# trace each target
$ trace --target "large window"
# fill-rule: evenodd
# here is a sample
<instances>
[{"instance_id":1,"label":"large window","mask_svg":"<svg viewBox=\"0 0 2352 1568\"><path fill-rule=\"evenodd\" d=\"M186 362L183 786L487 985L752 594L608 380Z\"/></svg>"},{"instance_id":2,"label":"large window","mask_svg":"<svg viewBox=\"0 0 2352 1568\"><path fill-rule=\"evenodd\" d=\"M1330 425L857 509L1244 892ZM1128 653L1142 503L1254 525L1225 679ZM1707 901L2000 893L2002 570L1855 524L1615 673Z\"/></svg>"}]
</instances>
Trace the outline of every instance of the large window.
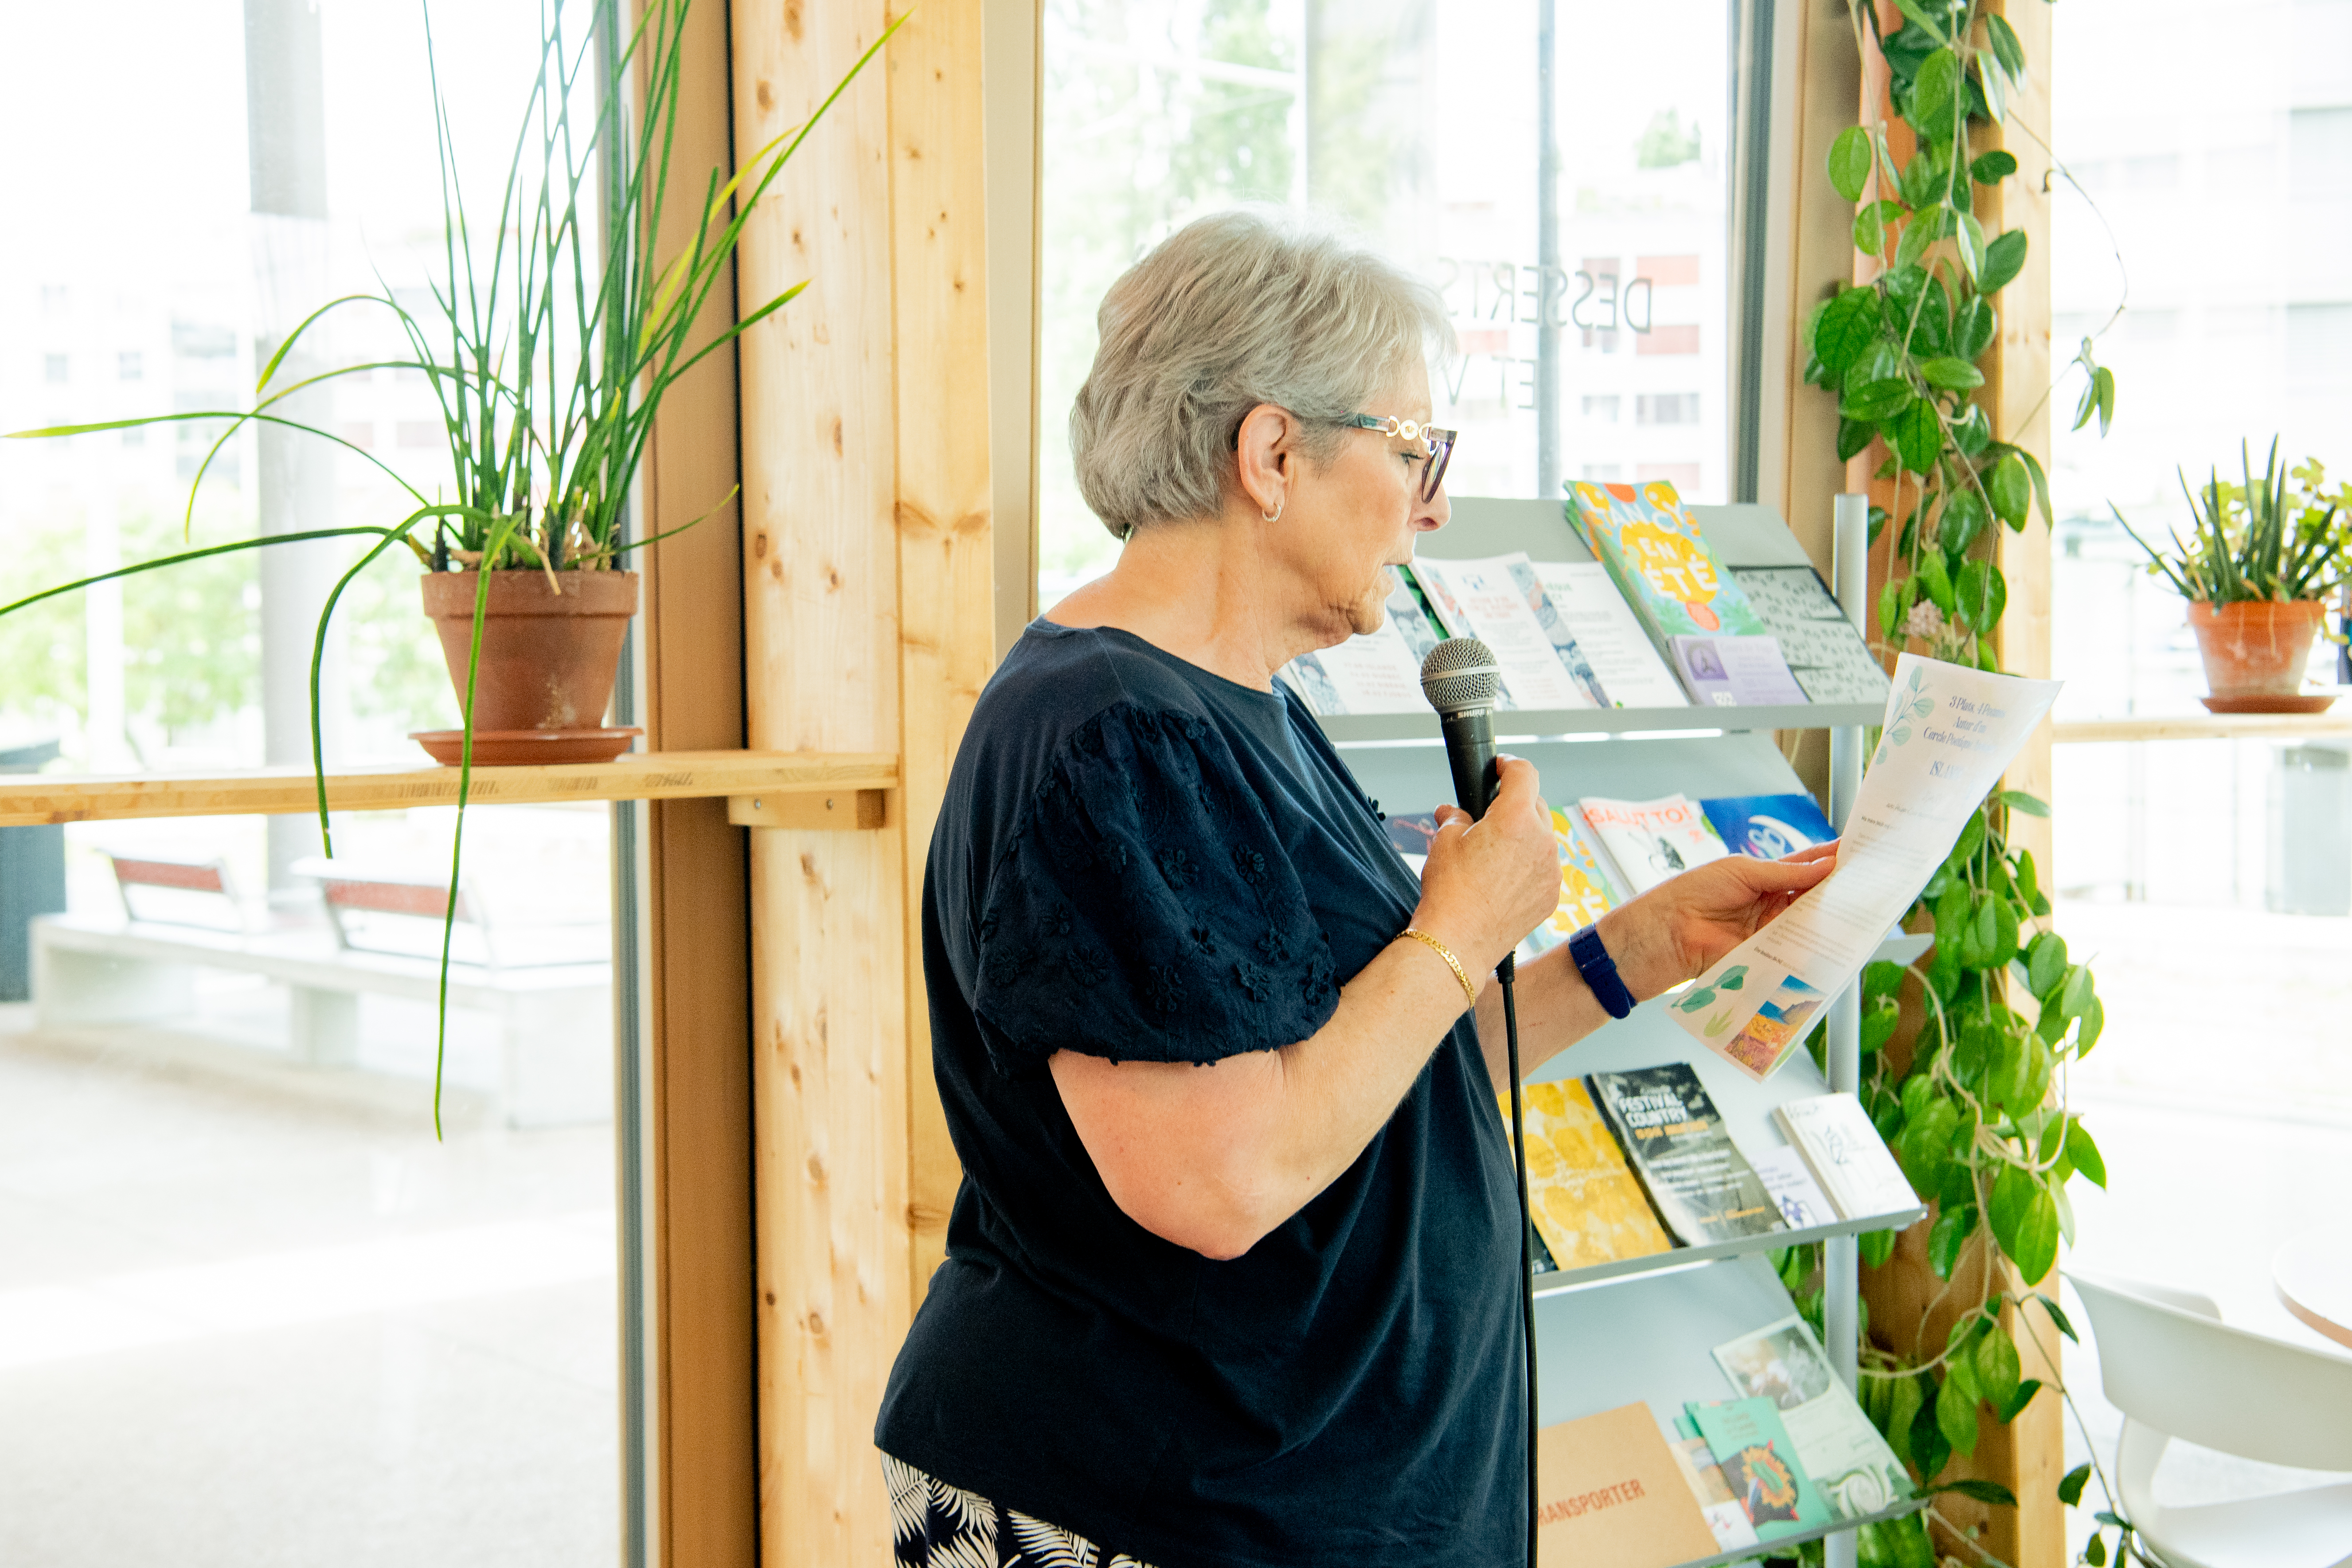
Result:
<instances>
[{"instance_id":1,"label":"large window","mask_svg":"<svg viewBox=\"0 0 2352 1568\"><path fill-rule=\"evenodd\" d=\"M2274 435L2284 463L2320 458L2340 480L2352 468L2352 5L2344 0L2071 0L2054 9L2053 145L2081 190L2061 178L2053 197L2053 357L2063 363L2086 334L2119 380L2113 431L2067 431L2081 379L2064 376L2056 389L2053 631L2059 720L2200 715L2204 676L2179 597L2147 573L2111 508L2152 539L2189 523L2179 477L2237 476L2243 442L2258 472ZM2060 745L2055 753L2057 928L2097 973L2107 1028L2070 1088L2106 1153L2108 1191L2076 1188L2080 1264L2209 1293L2232 1323L2316 1346L2324 1342L2279 1306L2269 1266L2282 1241L2339 1217L2332 1191L2352 1143L2352 1052L2339 1022L2352 996L2352 746L2342 735ZM2221 1500L2307 1483L2310 1478L2175 1444L2159 1487L2181 1500ZM2105 1455L2120 1418L2102 1401L2094 1344L2068 1352L2067 1379ZM2333 679L2336 649L2320 647L2311 675Z\"/></svg>"},{"instance_id":2,"label":"large window","mask_svg":"<svg viewBox=\"0 0 2352 1568\"><path fill-rule=\"evenodd\" d=\"M608 812L591 806L478 810L472 818L439 1139L432 1125L436 1009L413 983L438 922L345 907L331 926L314 823L295 816L0 828L0 1562L79 1568L131 1563L604 1563L623 1557ZM292 325L333 296L385 288L422 315L446 257L421 11L364 0L138 0L10 12L0 138L19 153L0 167L0 429L241 406ZM105 587L0 620L0 766L141 773L308 763L308 643L321 595L362 546L338 542L231 555ZM385 468L429 495L451 490L440 407L421 373L389 367L327 384L288 407L349 445L246 428L219 447L185 524L188 487L226 426L203 420L58 440L0 442L0 601L97 569L257 533L398 521L414 505ZM329 763L425 762L406 732L456 724L456 705L418 596L416 560L398 554L356 582L331 647L323 700ZM478 213L491 211L541 61L541 0L467 0L430 13L458 174ZM448 812L340 816L336 848L346 873L431 892L450 864ZM290 363L308 369L407 356L387 311L362 306L333 316ZM76 939L28 1000L26 913L59 910Z\"/></svg>"},{"instance_id":3,"label":"large window","mask_svg":"<svg viewBox=\"0 0 2352 1568\"><path fill-rule=\"evenodd\" d=\"M1118 272L1191 217L1240 201L1307 206L1354 228L1443 289L1462 352L1437 370L1436 418L1464 431L1447 481L1457 494L1558 497L1568 479L1670 479L1693 500L1729 500L1729 279L1731 0L1671 0L1631 8L1570 0L1198 0L1172 6L1126 0L1046 0L1045 37L1041 445L1041 604L1108 567L1117 547L1078 497L1066 451L1066 413L1095 351L1095 307Z\"/></svg>"}]
</instances>

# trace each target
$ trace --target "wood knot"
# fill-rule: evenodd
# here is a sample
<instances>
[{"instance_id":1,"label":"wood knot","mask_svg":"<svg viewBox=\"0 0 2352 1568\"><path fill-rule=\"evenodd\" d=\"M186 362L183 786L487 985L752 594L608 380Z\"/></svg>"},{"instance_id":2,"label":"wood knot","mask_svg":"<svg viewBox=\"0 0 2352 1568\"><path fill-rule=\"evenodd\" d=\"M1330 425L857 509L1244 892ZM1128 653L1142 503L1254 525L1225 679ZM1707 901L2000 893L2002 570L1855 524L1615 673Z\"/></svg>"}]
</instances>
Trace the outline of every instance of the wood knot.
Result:
<instances>
[{"instance_id":1,"label":"wood knot","mask_svg":"<svg viewBox=\"0 0 2352 1568\"><path fill-rule=\"evenodd\" d=\"M765 1304L772 1307L775 1305L777 1301L775 1291L770 1290L764 1293L764 1299Z\"/></svg>"},{"instance_id":2,"label":"wood knot","mask_svg":"<svg viewBox=\"0 0 2352 1568\"><path fill-rule=\"evenodd\" d=\"M826 1184L826 1172L821 1154L812 1152L806 1162L806 1168L814 1184L821 1187Z\"/></svg>"},{"instance_id":3,"label":"wood knot","mask_svg":"<svg viewBox=\"0 0 2352 1568\"><path fill-rule=\"evenodd\" d=\"M761 79L756 84L756 100L759 108L764 111L773 110L773 100L771 84L766 79Z\"/></svg>"},{"instance_id":4,"label":"wood knot","mask_svg":"<svg viewBox=\"0 0 2352 1568\"><path fill-rule=\"evenodd\" d=\"M835 416L831 425L831 440L834 452L836 458L844 456L844 422L839 416Z\"/></svg>"},{"instance_id":5,"label":"wood knot","mask_svg":"<svg viewBox=\"0 0 2352 1568\"><path fill-rule=\"evenodd\" d=\"M821 1313L813 1309L803 1317L802 1326L808 1334L814 1338L822 1339L826 1337L829 1331Z\"/></svg>"},{"instance_id":6,"label":"wood knot","mask_svg":"<svg viewBox=\"0 0 2352 1568\"><path fill-rule=\"evenodd\" d=\"M796 42L803 40L804 26L801 0L786 0L783 9L782 17L787 31L791 38Z\"/></svg>"},{"instance_id":7,"label":"wood knot","mask_svg":"<svg viewBox=\"0 0 2352 1568\"><path fill-rule=\"evenodd\" d=\"M754 534L753 548L754 559L765 559L769 546L768 533L763 530Z\"/></svg>"}]
</instances>

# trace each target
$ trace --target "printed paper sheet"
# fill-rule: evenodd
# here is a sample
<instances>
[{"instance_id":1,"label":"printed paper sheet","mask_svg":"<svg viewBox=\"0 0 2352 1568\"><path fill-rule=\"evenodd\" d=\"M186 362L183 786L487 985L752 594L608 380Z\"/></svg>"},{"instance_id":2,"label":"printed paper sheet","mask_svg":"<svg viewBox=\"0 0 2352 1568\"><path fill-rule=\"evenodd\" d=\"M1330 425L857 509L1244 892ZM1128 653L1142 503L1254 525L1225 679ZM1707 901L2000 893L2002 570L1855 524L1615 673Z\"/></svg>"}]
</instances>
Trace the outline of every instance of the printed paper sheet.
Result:
<instances>
[{"instance_id":1,"label":"printed paper sheet","mask_svg":"<svg viewBox=\"0 0 2352 1568\"><path fill-rule=\"evenodd\" d=\"M2054 700L2061 683L1998 675L1906 654L1898 660L1882 735L1844 831L1834 872L1715 965L1669 1009L1675 1022L1755 1079L1768 1078L1803 1038L1820 1010L1857 973L1948 852L1961 829Z\"/></svg>"}]
</instances>

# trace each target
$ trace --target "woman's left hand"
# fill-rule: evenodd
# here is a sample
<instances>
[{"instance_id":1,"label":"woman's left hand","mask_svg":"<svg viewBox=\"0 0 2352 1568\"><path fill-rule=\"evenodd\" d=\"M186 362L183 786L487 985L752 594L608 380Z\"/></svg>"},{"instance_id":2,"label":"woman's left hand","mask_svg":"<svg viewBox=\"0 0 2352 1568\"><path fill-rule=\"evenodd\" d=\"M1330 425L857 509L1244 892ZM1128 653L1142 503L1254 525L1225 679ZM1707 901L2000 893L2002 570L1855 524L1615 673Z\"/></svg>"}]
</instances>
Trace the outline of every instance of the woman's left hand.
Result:
<instances>
[{"instance_id":1,"label":"woman's left hand","mask_svg":"<svg viewBox=\"0 0 2352 1568\"><path fill-rule=\"evenodd\" d=\"M1701 973L1822 879L1833 869L1838 846L1833 842L1807 847L1774 862L1735 854L1680 874L1601 918L1603 943L1615 959L1621 976L1636 997L1645 999Z\"/></svg>"}]
</instances>

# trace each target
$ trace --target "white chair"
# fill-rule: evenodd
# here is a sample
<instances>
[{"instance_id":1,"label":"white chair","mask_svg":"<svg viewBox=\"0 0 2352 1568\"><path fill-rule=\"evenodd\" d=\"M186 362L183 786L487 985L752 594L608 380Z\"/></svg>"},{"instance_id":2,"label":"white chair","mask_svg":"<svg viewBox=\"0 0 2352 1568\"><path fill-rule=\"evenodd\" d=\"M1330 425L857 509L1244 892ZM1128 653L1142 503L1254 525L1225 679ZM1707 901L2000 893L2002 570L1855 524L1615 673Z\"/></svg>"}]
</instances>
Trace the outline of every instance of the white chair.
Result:
<instances>
[{"instance_id":1,"label":"white chair","mask_svg":"<svg viewBox=\"0 0 2352 1568\"><path fill-rule=\"evenodd\" d=\"M2352 1482L2215 1504L2168 1508L2156 1500L2151 1484L2164 1451L2173 1437L2263 1463L2328 1471L2352 1471L2352 1360L2224 1325L2215 1303L2192 1292L2069 1270L2091 1319L2106 1397L2125 1415L2115 1461L2122 1510L2154 1555L2176 1568L2352 1568Z\"/></svg>"}]
</instances>

